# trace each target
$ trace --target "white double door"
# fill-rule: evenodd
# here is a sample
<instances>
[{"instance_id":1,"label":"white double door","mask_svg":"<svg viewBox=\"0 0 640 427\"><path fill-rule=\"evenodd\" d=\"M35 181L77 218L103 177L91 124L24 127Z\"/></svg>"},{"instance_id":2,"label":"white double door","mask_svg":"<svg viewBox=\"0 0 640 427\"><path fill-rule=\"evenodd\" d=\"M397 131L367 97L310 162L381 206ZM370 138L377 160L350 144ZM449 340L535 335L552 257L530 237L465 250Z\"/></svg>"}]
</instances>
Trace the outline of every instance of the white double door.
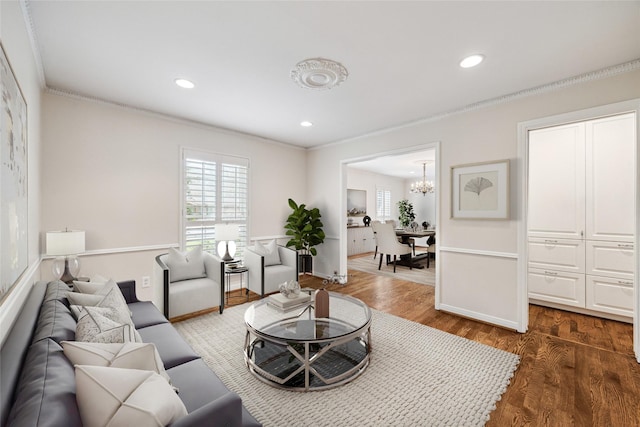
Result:
<instances>
[{"instance_id":1,"label":"white double door","mask_svg":"<svg viewBox=\"0 0 640 427\"><path fill-rule=\"evenodd\" d=\"M629 317L633 315L634 241L636 214L635 113L630 113L529 131L528 196L527 233L528 243L528 285L530 298L569 306L578 307Z\"/></svg>"}]
</instances>

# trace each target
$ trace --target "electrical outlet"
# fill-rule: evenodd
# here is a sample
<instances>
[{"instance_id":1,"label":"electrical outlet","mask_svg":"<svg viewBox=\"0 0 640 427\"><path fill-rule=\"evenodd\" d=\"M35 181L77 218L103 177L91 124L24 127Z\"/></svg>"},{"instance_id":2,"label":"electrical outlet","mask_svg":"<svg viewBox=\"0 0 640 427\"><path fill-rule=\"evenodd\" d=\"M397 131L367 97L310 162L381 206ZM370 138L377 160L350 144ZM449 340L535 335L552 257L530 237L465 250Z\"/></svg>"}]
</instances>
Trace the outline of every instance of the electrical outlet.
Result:
<instances>
[{"instance_id":1,"label":"electrical outlet","mask_svg":"<svg viewBox=\"0 0 640 427\"><path fill-rule=\"evenodd\" d=\"M142 286L143 288L150 287L150 277L148 276L143 276L142 279Z\"/></svg>"}]
</instances>

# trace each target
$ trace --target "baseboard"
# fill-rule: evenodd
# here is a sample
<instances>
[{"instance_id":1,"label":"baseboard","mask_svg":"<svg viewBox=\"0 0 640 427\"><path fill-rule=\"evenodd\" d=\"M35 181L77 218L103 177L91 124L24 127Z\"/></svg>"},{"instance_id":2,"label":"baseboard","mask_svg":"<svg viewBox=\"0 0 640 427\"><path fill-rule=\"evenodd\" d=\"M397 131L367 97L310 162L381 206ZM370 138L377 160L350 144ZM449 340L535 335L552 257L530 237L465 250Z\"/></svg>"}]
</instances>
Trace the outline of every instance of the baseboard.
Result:
<instances>
[{"instance_id":1,"label":"baseboard","mask_svg":"<svg viewBox=\"0 0 640 427\"><path fill-rule=\"evenodd\" d=\"M450 313L474 320L516 331L518 330L518 324L517 322L480 313L441 303L439 305L439 309Z\"/></svg>"},{"instance_id":2,"label":"baseboard","mask_svg":"<svg viewBox=\"0 0 640 427\"><path fill-rule=\"evenodd\" d=\"M183 321L189 319L206 314L212 313L215 312L219 312L219 306L218 306L206 309L171 318L169 320L171 323Z\"/></svg>"}]
</instances>

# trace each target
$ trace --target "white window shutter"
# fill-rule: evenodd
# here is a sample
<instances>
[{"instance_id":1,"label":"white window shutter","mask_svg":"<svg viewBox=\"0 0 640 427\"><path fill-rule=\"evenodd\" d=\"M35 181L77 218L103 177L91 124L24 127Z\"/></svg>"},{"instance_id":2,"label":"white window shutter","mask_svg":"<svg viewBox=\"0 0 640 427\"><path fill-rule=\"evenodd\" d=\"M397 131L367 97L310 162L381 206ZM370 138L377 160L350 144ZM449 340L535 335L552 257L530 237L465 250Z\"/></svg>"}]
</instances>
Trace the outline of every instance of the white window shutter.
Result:
<instances>
[{"instance_id":1,"label":"white window shutter","mask_svg":"<svg viewBox=\"0 0 640 427\"><path fill-rule=\"evenodd\" d=\"M246 247L247 235L248 205L248 159L202 152L184 150L183 159L184 180L182 188L182 197L184 206L183 217L183 241L186 248L201 245L204 251L216 253L217 242L215 236L215 224L238 224L239 230L239 237L236 243L236 258L242 258Z\"/></svg>"}]
</instances>

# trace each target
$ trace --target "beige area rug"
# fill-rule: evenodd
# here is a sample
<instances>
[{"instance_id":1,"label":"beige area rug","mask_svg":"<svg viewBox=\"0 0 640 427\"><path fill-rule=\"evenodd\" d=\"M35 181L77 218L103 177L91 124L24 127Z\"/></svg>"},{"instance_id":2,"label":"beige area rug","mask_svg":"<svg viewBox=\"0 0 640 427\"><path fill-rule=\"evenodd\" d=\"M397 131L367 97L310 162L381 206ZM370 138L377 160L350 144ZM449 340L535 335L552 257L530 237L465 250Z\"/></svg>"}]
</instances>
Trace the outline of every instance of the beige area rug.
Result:
<instances>
[{"instance_id":1,"label":"beige area rug","mask_svg":"<svg viewBox=\"0 0 640 427\"><path fill-rule=\"evenodd\" d=\"M243 316L248 303L225 310L223 314L213 313L174 324L177 329L228 387L240 395L245 406L265 427L284 426L483 426L508 385L519 362L518 356L373 309L371 362L365 372L351 382L333 389L303 393L277 389L262 382L249 373L243 359L243 346L245 332Z\"/></svg>"},{"instance_id":2,"label":"beige area rug","mask_svg":"<svg viewBox=\"0 0 640 427\"><path fill-rule=\"evenodd\" d=\"M422 260L417 263L423 265L424 269L412 269L402 266L396 266L396 273L394 273L392 264L386 265L385 261L383 261L381 269L377 270L380 257L379 253L374 260L372 252L370 254L349 258L347 264L348 269L358 270L373 274L386 276L428 285L435 286L435 278L436 264L433 257L430 262L430 268L426 269L426 260ZM418 255L422 252L417 247L416 254Z\"/></svg>"}]
</instances>

